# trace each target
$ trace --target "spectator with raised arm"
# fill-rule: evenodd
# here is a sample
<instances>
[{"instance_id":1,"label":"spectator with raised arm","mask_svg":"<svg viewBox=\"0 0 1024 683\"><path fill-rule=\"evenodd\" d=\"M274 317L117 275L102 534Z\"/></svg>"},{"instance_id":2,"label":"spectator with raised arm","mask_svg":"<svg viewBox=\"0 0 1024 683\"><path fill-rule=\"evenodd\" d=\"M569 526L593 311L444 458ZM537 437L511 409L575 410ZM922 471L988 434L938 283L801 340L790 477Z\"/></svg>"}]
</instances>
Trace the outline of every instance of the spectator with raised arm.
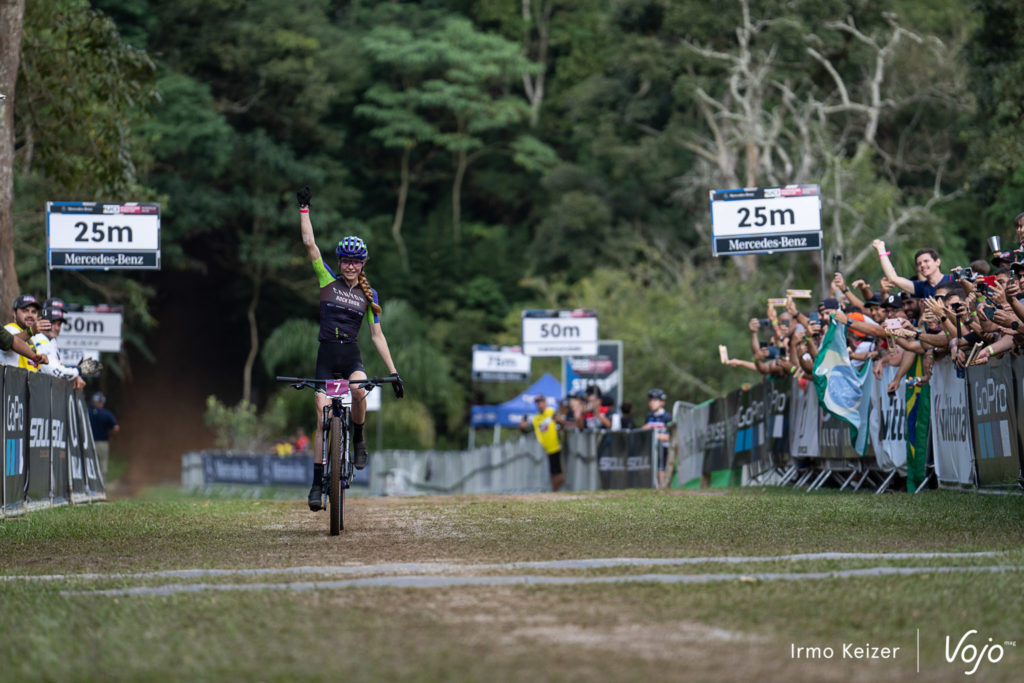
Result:
<instances>
[{"instance_id":1,"label":"spectator with raised arm","mask_svg":"<svg viewBox=\"0 0 1024 683\"><path fill-rule=\"evenodd\" d=\"M877 238L872 243L878 254L882 269L887 279L900 289L919 299L935 296L936 287L941 284L954 281L951 275L941 273L941 262L937 250L930 248L919 249L915 254L915 264L919 280L912 280L899 276L894 269L883 241Z\"/></svg>"}]
</instances>

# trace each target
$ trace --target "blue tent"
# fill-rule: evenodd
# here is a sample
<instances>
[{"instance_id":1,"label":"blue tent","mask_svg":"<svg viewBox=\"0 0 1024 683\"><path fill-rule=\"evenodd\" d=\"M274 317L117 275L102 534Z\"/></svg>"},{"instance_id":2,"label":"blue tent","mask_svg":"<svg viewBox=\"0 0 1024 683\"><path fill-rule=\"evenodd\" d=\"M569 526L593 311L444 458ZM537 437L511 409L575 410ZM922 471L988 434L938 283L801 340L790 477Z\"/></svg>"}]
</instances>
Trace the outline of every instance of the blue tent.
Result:
<instances>
[{"instance_id":1,"label":"blue tent","mask_svg":"<svg viewBox=\"0 0 1024 683\"><path fill-rule=\"evenodd\" d=\"M505 427L518 427L523 417L527 415L532 415L536 413L535 397L542 394L547 398L549 407L557 407L558 402L563 396L561 383L548 373L544 375L522 393L511 400L495 405L472 406L471 413L471 427L484 427L497 425Z\"/></svg>"}]
</instances>

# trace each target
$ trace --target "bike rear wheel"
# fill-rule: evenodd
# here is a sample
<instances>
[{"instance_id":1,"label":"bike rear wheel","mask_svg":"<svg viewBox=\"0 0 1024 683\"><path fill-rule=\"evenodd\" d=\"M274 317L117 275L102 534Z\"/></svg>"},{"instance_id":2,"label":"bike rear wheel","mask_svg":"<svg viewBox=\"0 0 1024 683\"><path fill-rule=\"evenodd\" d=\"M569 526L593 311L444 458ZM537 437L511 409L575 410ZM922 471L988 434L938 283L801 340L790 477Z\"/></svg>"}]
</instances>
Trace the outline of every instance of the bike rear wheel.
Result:
<instances>
[{"instance_id":1,"label":"bike rear wheel","mask_svg":"<svg viewBox=\"0 0 1024 683\"><path fill-rule=\"evenodd\" d=\"M342 485L342 463L341 459L343 440L342 421L340 417L332 417L330 421L330 436L329 459L330 474L329 483L330 529L330 535L338 535L344 524L344 489Z\"/></svg>"}]
</instances>

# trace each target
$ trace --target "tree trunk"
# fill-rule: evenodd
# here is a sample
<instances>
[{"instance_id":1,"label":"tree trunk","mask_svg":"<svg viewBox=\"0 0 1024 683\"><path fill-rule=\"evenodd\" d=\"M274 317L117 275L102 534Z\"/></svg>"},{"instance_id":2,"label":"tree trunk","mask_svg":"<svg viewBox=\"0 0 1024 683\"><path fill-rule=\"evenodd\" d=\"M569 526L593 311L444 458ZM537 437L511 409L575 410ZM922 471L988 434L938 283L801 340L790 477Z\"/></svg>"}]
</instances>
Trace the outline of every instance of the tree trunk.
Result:
<instances>
[{"instance_id":1,"label":"tree trunk","mask_svg":"<svg viewBox=\"0 0 1024 683\"><path fill-rule=\"evenodd\" d=\"M252 293L247 311L250 339L250 349L243 368L243 385L242 400L252 404L252 374L256 359L260 348L257 323L256 312L260 297L262 276L258 273L252 276Z\"/></svg>"},{"instance_id":2,"label":"tree trunk","mask_svg":"<svg viewBox=\"0 0 1024 683\"><path fill-rule=\"evenodd\" d=\"M8 307L19 294L19 286L14 260L14 228L13 224L14 174L14 113L15 89L19 67L22 25L24 13L24 0L0 0L0 94L5 98L0 101L0 304Z\"/></svg>"},{"instance_id":3,"label":"tree trunk","mask_svg":"<svg viewBox=\"0 0 1024 683\"><path fill-rule=\"evenodd\" d=\"M403 152L401 164L401 178L397 205L391 232L399 252L401 263L405 273L410 273L410 267L407 250L401 233L410 180L409 163L412 149L407 147Z\"/></svg>"}]
</instances>

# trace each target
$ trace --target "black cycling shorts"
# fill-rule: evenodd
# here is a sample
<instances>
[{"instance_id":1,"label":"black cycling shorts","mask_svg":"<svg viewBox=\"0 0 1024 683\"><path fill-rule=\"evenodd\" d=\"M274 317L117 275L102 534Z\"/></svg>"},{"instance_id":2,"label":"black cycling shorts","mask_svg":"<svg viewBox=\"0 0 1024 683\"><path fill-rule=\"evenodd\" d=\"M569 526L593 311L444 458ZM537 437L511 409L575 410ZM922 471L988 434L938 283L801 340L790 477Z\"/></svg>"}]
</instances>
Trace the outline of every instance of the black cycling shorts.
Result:
<instances>
[{"instance_id":1,"label":"black cycling shorts","mask_svg":"<svg viewBox=\"0 0 1024 683\"><path fill-rule=\"evenodd\" d=\"M554 475L562 474L561 451L556 451L556 452L548 454L550 474Z\"/></svg>"},{"instance_id":2,"label":"black cycling shorts","mask_svg":"<svg viewBox=\"0 0 1024 683\"><path fill-rule=\"evenodd\" d=\"M358 345L354 343L338 343L320 342L316 364L316 379L349 379L354 372L364 370Z\"/></svg>"}]
</instances>

